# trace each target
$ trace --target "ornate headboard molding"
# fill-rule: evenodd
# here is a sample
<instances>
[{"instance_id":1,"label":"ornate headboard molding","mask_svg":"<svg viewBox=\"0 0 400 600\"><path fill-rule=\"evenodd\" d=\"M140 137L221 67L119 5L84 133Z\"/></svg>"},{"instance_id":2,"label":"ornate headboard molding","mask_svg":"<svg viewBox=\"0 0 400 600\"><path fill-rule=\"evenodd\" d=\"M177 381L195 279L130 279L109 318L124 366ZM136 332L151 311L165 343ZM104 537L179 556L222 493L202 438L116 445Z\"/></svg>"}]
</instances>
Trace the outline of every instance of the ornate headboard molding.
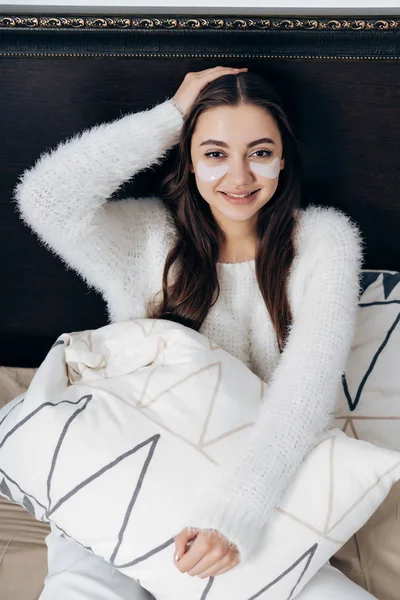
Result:
<instances>
[{"instance_id":1,"label":"ornate headboard molding","mask_svg":"<svg viewBox=\"0 0 400 600\"><path fill-rule=\"evenodd\" d=\"M28 15L22 16L0 15L0 28L4 36L3 46L0 54L4 56L124 56L170 58L293 58L369 59L373 58L399 60L400 18L315 17L299 18L280 17L216 16L181 16L161 15L157 16L43 15ZM26 34L31 30L38 35ZM210 48L210 34L212 34L212 45Z\"/></svg>"}]
</instances>

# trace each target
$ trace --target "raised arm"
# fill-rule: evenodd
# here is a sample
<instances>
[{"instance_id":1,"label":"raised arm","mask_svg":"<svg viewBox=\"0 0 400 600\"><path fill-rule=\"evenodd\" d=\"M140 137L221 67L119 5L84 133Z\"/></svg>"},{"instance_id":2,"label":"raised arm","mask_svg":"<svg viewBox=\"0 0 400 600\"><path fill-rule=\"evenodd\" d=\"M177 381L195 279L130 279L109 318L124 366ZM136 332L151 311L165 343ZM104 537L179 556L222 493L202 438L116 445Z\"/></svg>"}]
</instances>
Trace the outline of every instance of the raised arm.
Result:
<instances>
[{"instance_id":1,"label":"raised arm","mask_svg":"<svg viewBox=\"0 0 400 600\"><path fill-rule=\"evenodd\" d=\"M307 223L303 236L306 241L302 262L304 273L304 293L294 312L292 327L277 366L266 388L258 419L253 427L249 443L241 458L216 489L212 490L212 498L194 511L192 522L187 525L196 529L216 529L238 547L242 560L247 559L252 552L263 529L301 463L331 421L353 336L358 305L362 252L362 240L357 227L341 212L317 207L308 210Z\"/></svg>"},{"instance_id":2,"label":"raised arm","mask_svg":"<svg viewBox=\"0 0 400 600\"><path fill-rule=\"evenodd\" d=\"M39 236L45 244L63 258L66 263L77 270L91 283L100 288L107 278L116 276L115 264L126 257L127 243L132 253L131 241L140 242L139 237L146 234L146 223L162 221L162 202L129 201L107 202L111 195L125 182L140 171L160 162L167 152L178 140L183 118L174 101L170 99L150 109L129 114L115 121L98 125L60 143L56 149L45 152L31 168L23 173L15 190L15 200L21 217Z\"/></svg>"}]
</instances>

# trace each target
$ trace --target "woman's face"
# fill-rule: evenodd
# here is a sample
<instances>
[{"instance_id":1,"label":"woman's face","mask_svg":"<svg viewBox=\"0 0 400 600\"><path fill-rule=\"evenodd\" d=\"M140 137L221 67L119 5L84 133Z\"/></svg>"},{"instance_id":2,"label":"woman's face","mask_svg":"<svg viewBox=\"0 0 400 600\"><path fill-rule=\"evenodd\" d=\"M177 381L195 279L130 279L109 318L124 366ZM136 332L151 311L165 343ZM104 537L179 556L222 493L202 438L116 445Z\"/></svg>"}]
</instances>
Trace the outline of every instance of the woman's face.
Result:
<instances>
[{"instance_id":1,"label":"woman's face","mask_svg":"<svg viewBox=\"0 0 400 600\"><path fill-rule=\"evenodd\" d=\"M217 222L222 223L229 221L247 221L256 222L256 214L271 198L276 191L280 172L284 167L282 156L282 142L278 126L269 112L261 107L243 104L235 107L227 106L213 108L201 113L191 140L191 165L190 170L194 173L199 193L209 205ZM233 198L228 193L239 195L254 193L246 198Z\"/></svg>"}]
</instances>

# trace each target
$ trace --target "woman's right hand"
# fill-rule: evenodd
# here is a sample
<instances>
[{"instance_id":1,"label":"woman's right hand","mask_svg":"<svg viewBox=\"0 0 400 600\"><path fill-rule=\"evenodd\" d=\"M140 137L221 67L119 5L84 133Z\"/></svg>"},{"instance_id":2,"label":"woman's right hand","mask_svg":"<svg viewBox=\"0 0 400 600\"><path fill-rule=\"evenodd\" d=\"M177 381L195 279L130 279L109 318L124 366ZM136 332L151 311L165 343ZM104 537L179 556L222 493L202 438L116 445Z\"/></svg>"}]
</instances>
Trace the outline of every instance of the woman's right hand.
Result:
<instances>
[{"instance_id":1,"label":"woman's right hand","mask_svg":"<svg viewBox=\"0 0 400 600\"><path fill-rule=\"evenodd\" d=\"M197 72L188 72L185 77L182 83L175 94L172 99L178 106L182 113L185 116L189 109L196 99L201 90L211 81L223 75L235 75L243 71L247 71L249 68L235 68L218 66L216 67L207 69Z\"/></svg>"}]
</instances>

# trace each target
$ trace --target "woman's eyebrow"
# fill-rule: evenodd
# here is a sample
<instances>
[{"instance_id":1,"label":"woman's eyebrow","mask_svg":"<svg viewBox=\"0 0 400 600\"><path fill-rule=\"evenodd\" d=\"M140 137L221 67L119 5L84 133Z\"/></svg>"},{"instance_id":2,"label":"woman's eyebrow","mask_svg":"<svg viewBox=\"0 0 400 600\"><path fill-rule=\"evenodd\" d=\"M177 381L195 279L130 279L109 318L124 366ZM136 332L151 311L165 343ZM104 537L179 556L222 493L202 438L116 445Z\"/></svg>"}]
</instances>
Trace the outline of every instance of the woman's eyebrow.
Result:
<instances>
[{"instance_id":1,"label":"woman's eyebrow","mask_svg":"<svg viewBox=\"0 0 400 600\"><path fill-rule=\"evenodd\" d=\"M229 148L229 145L224 142L217 140L211 139L210 139L203 141L200 145L200 146L207 145L214 145L226 148ZM266 143L275 144L275 142L270 138L264 137L266 138L261 138L252 142L251 142L246 146L250 148L257 145L261 143Z\"/></svg>"}]
</instances>

